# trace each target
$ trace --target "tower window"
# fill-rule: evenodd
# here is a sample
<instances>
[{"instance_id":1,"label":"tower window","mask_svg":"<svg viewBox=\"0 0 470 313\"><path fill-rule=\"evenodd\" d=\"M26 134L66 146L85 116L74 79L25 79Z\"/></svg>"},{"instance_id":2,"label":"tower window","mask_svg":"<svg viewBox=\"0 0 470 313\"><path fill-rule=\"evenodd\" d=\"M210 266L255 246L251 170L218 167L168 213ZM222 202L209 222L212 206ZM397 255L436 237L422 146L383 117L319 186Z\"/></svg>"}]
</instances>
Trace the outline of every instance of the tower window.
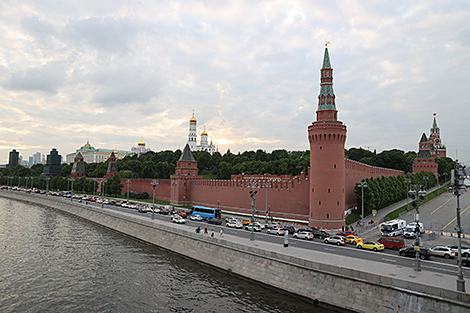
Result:
<instances>
[{"instance_id":1,"label":"tower window","mask_svg":"<svg viewBox=\"0 0 470 313\"><path fill-rule=\"evenodd\" d=\"M321 206L321 201L319 201L319 206Z\"/></svg>"},{"instance_id":2,"label":"tower window","mask_svg":"<svg viewBox=\"0 0 470 313\"><path fill-rule=\"evenodd\" d=\"M322 146L320 146L320 150L322 150Z\"/></svg>"},{"instance_id":3,"label":"tower window","mask_svg":"<svg viewBox=\"0 0 470 313\"><path fill-rule=\"evenodd\" d=\"M327 219L329 219L329 214L327 214Z\"/></svg>"},{"instance_id":4,"label":"tower window","mask_svg":"<svg viewBox=\"0 0 470 313\"><path fill-rule=\"evenodd\" d=\"M336 164L334 164L334 168L336 169Z\"/></svg>"},{"instance_id":5,"label":"tower window","mask_svg":"<svg viewBox=\"0 0 470 313\"><path fill-rule=\"evenodd\" d=\"M328 189L328 193L330 193L330 189Z\"/></svg>"}]
</instances>

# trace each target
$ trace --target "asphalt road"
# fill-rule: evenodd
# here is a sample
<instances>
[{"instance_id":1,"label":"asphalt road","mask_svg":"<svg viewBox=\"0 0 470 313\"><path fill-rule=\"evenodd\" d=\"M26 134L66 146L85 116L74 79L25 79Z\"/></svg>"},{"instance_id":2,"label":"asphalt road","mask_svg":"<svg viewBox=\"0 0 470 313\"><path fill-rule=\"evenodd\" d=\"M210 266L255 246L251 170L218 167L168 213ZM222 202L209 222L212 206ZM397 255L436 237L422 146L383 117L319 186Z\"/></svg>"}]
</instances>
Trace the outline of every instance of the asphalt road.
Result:
<instances>
[{"instance_id":1,"label":"asphalt road","mask_svg":"<svg viewBox=\"0 0 470 313\"><path fill-rule=\"evenodd\" d=\"M294 238L290 235L288 241L290 246L304 249L308 249L355 258L359 263L361 259L366 259L406 267L413 268L416 259L412 258L399 256L397 251L386 249L381 252L376 252L358 249L353 245L338 246L324 243L323 240L316 238L310 241ZM452 195L446 193L446 195L426 205L420 212L420 218L427 218L423 219L425 227L437 216L436 211L443 210L439 212L448 224L453 218L444 212L446 211L455 210L455 204L452 209ZM430 260L420 260L422 269L445 274L458 274L457 259L446 259L432 256ZM195 229L199 226L203 228L207 226L209 232L214 231L215 236L219 236L221 227L225 233L249 239L251 236L251 232L244 229L235 229L224 226L215 225L204 222L191 221L187 218L185 227ZM110 205L104 206L109 209L152 218L171 223L170 215L155 214L149 213L140 213L136 210ZM262 232L255 232L255 240L261 240L284 245L284 236L270 235L263 230ZM440 237L432 241L423 241L423 245L429 247L439 245L448 245L457 243L457 238ZM379 238L380 234L379 230L374 230L362 236L366 240L375 240ZM464 267L464 275L470 275L470 269ZM412 245L413 240L406 239L406 246ZM410 216L409 221L414 220L414 214ZM101 204L91 203L89 205L101 206ZM470 222L470 213L468 216Z\"/></svg>"}]
</instances>

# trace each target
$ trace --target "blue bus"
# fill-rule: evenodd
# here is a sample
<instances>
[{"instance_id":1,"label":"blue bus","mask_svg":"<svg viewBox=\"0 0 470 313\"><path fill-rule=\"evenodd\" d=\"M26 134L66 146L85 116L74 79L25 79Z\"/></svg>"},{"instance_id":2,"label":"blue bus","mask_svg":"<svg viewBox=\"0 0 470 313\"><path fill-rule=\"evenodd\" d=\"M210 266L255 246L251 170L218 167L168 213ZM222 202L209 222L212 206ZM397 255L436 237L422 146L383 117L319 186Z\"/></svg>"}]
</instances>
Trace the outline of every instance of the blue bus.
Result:
<instances>
[{"instance_id":1,"label":"blue bus","mask_svg":"<svg viewBox=\"0 0 470 313\"><path fill-rule=\"evenodd\" d=\"M217 209L210 208L202 206L194 206L191 208L191 212L190 216L199 215L205 220L209 220L213 218L221 218L221 210Z\"/></svg>"}]
</instances>

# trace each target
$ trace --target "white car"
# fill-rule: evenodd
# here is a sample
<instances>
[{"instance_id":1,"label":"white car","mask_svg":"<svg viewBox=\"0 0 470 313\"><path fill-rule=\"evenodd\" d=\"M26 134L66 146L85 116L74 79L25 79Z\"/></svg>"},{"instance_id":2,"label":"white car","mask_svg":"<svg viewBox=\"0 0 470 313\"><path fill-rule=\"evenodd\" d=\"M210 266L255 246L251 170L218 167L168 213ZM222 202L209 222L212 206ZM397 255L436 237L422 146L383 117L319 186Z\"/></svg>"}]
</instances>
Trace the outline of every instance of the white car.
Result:
<instances>
[{"instance_id":1,"label":"white car","mask_svg":"<svg viewBox=\"0 0 470 313\"><path fill-rule=\"evenodd\" d=\"M293 237L296 238L300 239L313 240L313 234L311 232L301 231L302 232L297 232L293 234Z\"/></svg>"},{"instance_id":2,"label":"white car","mask_svg":"<svg viewBox=\"0 0 470 313\"><path fill-rule=\"evenodd\" d=\"M340 245L344 245L345 243L344 239L343 237L338 235L333 235L335 236L331 236L324 239L324 242L328 244L331 243L331 244L335 244L339 246Z\"/></svg>"},{"instance_id":3,"label":"white car","mask_svg":"<svg viewBox=\"0 0 470 313\"><path fill-rule=\"evenodd\" d=\"M268 228L267 231L268 235L269 234L279 235L280 236L285 234L285 230L281 228Z\"/></svg>"},{"instance_id":4,"label":"white car","mask_svg":"<svg viewBox=\"0 0 470 313\"><path fill-rule=\"evenodd\" d=\"M195 215L191 215L190 218L191 220L196 221L202 221L203 219L201 215L197 215L197 214Z\"/></svg>"},{"instance_id":5,"label":"white car","mask_svg":"<svg viewBox=\"0 0 470 313\"><path fill-rule=\"evenodd\" d=\"M185 219L178 215L175 215L174 217L173 215L172 222L180 224L184 224L186 222Z\"/></svg>"},{"instance_id":6,"label":"white car","mask_svg":"<svg viewBox=\"0 0 470 313\"><path fill-rule=\"evenodd\" d=\"M248 225L244 228L247 230L251 231L253 227L253 230L257 232L261 232L262 228L260 224L256 222L254 224L254 228L252 225Z\"/></svg>"},{"instance_id":7,"label":"white car","mask_svg":"<svg viewBox=\"0 0 470 313\"><path fill-rule=\"evenodd\" d=\"M462 257L466 258L470 257L470 247L465 246L461 246ZM455 254L455 256L458 256L458 245L452 245L454 246L449 246L449 247Z\"/></svg>"},{"instance_id":8,"label":"white car","mask_svg":"<svg viewBox=\"0 0 470 313\"><path fill-rule=\"evenodd\" d=\"M437 246L429 249L431 255L443 257L447 259L452 258L454 258L456 254L451 248L443 246Z\"/></svg>"},{"instance_id":9,"label":"white car","mask_svg":"<svg viewBox=\"0 0 470 313\"><path fill-rule=\"evenodd\" d=\"M236 222L233 221L226 223L226 227L237 228L239 229L244 227L243 226L240 222Z\"/></svg>"}]
</instances>

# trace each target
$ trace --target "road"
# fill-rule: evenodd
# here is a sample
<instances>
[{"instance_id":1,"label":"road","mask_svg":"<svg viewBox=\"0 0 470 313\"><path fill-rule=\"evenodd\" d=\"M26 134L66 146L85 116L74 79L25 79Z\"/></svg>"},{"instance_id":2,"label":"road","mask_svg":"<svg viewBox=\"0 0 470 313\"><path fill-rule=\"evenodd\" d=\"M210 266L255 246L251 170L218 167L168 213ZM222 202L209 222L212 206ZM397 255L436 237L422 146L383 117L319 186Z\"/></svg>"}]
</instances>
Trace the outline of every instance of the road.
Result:
<instances>
[{"instance_id":1,"label":"road","mask_svg":"<svg viewBox=\"0 0 470 313\"><path fill-rule=\"evenodd\" d=\"M337 246L329 244L325 244L323 240L315 238L314 240L308 241L300 239L296 239L289 236L289 246L305 249L313 250L355 258L359 261L363 259L371 260L406 267L413 268L415 260L412 258L402 257L398 255L397 251L387 249L381 252L376 252L358 249L353 245ZM423 219L425 227L428 227L435 217L440 216L444 223L452 225L452 218L448 212L455 209L455 205L452 207L452 195L447 194L430 203L429 203L420 210L420 217ZM432 256L431 260L421 260L421 269L444 274L457 275L458 268L456 259L446 259ZM203 222L192 221L187 218L185 227L195 230L200 225L203 229L206 225L210 233L213 229L215 236L219 236L221 227L225 234L233 235L249 239L252 233L243 229L236 229L210 224ZM124 212L145 217L150 219L154 218L167 223L172 224L171 219L169 215L165 215L148 213L140 213L136 210L110 205L103 206L107 209ZM261 232L255 232L255 240L260 240L284 245L284 237L268 234L263 231ZM440 238L431 242L424 241L423 245L429 247L437 245L446 245L455 244L457 240L453 238L438 237ZM380 237L380 233L377 229L363 235L364 240L375 240ZM414 240L405 239L406 245L410 246ZM409 218L407 220L412 221L415 216L409 212ZM470 275L470 269L464 268L464 274ZM90 205L101 207L102 205L90 202ZM465 213L470 221L470 212L466 211Z\"/></svg>"}]
</instances>

